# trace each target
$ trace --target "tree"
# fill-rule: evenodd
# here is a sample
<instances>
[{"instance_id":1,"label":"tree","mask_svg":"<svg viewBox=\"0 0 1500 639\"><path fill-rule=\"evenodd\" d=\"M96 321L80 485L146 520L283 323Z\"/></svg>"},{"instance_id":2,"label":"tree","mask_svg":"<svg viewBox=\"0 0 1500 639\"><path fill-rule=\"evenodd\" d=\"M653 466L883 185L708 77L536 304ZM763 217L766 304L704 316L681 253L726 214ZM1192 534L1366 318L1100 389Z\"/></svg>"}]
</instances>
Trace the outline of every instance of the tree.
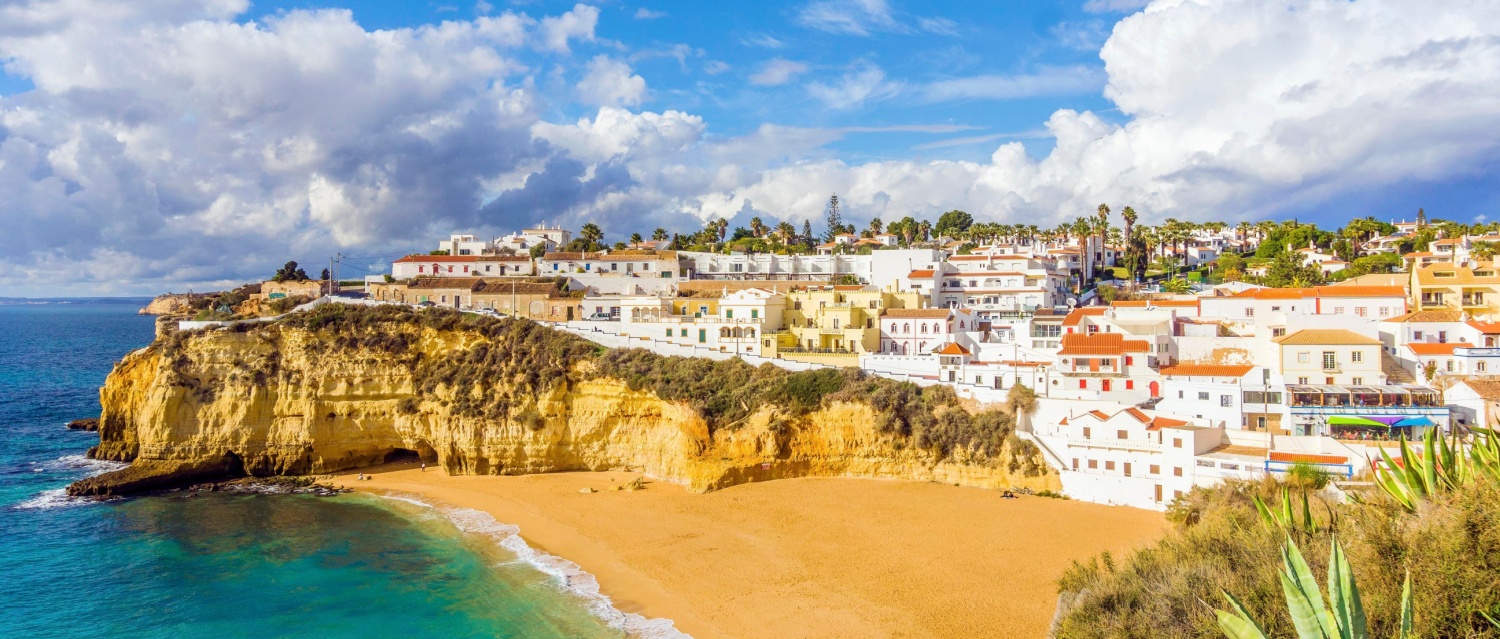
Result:
<instances>
[{"instance_id":1,"label":"tree","mask_svg":"<svg viewBox=\"0 0 1500 639\"><path fill-rule=\"evenodd\" d=\"M931 239L932 225L928 220L922 220L917 225L917 232L924 241L928 241Z\"/></svg>"},{"instance_id":2,"label":"tree","mask_svg":"<svg viewBox=\"0 0 1500 639\"><path fill-rule=\"evenodd\" d=\"M1099 252L1097 255L1098 262L1102 263L1104 256L1107 252L1106 247L1107 244L1106 239L1109 226L1108 218L1111 211L1107 204L1101 203L1096 210L1097 228L1099 243Z\"/></svg>"},{"instance_id":3,"label":"tree","mask_svg":"<svg viewBox=\"0 0 1500 639\"><path fill-rule=\"evenodd\" d=\"M330 273L329 269L325 268L321 272L320 280L324 281L328 281L330 278Z\"/></svg>"},{"instance_id":4,"label":"tree","mask_svg":"<svg viewBox=\"0 0 1500 639\"><path fill-rule=\"evenodd\" d=\"M275 282L296 281L306 281L310 279L303 269L299 268L297 262L293 261L288 261L275 273L271 279Z\"/></svg>"},{"instance_id":5,"label":"tree","mask_svg":"<svg viewBox=\"0 0 1500 639\"><path fill-rule=\"evenodd\" d=\"M1226 253L1218 257L1214 264L1216 268L1222 271L1237 270L1241 272L1245 270L1246 264L1245 260L1238 255L1231 253Z\"/></svg>"},{"instance_id":6,"label":"tree","mask_svg":"<svg viewBox=\"0 0 1500 639\"><path fill-rule=\"evenodd\" d=\"M959 210L952 210L942 214L932 230L939 237L956 237L968 230L974 223L972 216L966 212Z\"/></svg>"},{"instance_id":7,"label":"tree","mask_svg":"<svg viewBox=\"0 0 1500 639\"><path fill-rule=\"evenodd\" d=\"M583 225L579 234L579 239L583 241L584 247L583 251L596 251L603 247L602 242L604 234L600 227L592 222Z\"/></svg>"},{"instance_id":8,"label":"tree","mask_svg":"<svg viewBox=\"0 0 1500 639\"><path fill-rule=\"evenodd\" d=\"M872 235L877 235L883 233L883 223L880 217L873 217L868 225Z\"/></svg>"},{"instance_id":9,"label":"tree","mask_svg":"<svg viewBox=\"0 0 1500 639\"><path fill-rule=\"evenodd\" d=\"M749 229L752 235L757 238L764 238L769 229L757 215L750 220Z\"/></svg>"},{"instance_id":10,"label":"tree","mask_svg":"<svg viewBox=\"0 0 1500 639\"><path fill-rule=\"evenodd\" d=\"M810 224L810 220L804 220L804 224L802 229L801 240L803 244L806 248L811 249L815 246L815 240L812 232L812 228Z\"/></svg>"},{"instance_id":11,"label":"tree","mask_svg":"<svg viewBox=\"0 0 1500 639\"><path fill-rule=\"evenodd\" d=\"M546 243L539 243L533 245L528 252L531 258L535 260L540 259L546 254Z\"/></svg>"},{"instance_id":12,"label":"tree","mask_svg":"<svg viewBox=\"0 0 1500 639\"><path fill-rule=\"evenodd\" d=\"M1273 259L1271 263L1267 268L1267 274L1262 280L1262 284L1274 288L1312 286L1321 283L1323 278L1321 270L1317 266L1307 265L1301 253L1284 251Z\"/></svg>"},{"instance_id":13,"label":"tree","mask_svg":"<svg viewBox=\"0 0 1500 639\"><path fill-rule=\"evenodd\" d=\"M652 241L661 241L669 239L669 234L666 229L658 227L652 234Z\"/></svg>"},{"instance_id":14,"label":"tree","mask_svg":"<svg viewBox=\"0 0 1500 639\"><path fill-rule=\"evenodd\" d=\"M843 227L838 196L834 193L829 201L826 213L826 228L824 242L833 242L835 238Z\"/></svg>"},{"instance_id":15,"label":"tree","mask_svg":"<svg viewBox=\"0 0 1500 639\"><path fill-rule=\"evenodd\" d=\"M629 241L633 245L640 245L643 241L642 236L638 233L633 233L630 237Z\"/></svg>"}]
</instances>

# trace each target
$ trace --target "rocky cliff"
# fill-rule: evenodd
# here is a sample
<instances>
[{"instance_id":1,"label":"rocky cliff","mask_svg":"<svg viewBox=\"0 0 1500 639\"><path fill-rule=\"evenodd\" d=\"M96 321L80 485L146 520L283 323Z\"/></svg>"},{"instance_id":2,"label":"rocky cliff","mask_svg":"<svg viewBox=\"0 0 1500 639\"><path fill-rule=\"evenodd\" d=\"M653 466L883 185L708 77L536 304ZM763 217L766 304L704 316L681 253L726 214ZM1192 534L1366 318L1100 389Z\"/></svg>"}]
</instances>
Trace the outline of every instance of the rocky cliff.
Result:
<instances>
[{"instance_id":1,"label":"rocky cliff","mask_svg":"<svg viewBox=\"0 0 1500 639\"><path fill-rule=\"evenodd\" d=\"M989 487L1057 488L1059 483L1030 444L1011 436L1009 416L996 412L971 414L945 389L935 391L845 372L791 373L767 366L661 357L638 351L605 352L588 342L529 322L465 317L449 311L329 306L277 322L165 335L118 363L101 391L100 444L89 453L96 458L133 462L129 469L78 482L72 494L121 494L221 476L314 474L363 467L401 456L418 457L458 474L514 474L577 470L632 470L705 491L744 482L786 477L849 475L925 480Z\"/></svg>"},{"instance_id":2,"label":"rocky cliff","mask_svg":"<svg viewBox=\"0 0 1500 639\"><path fill-rule=\"evenodd\" d=\"M197 293L199 294L163 294L156 297L137 313L141 315L179 315L189 313L194 310L195 304L200 300L207 298L210 294Z\"/></svg>"}]
</instances>

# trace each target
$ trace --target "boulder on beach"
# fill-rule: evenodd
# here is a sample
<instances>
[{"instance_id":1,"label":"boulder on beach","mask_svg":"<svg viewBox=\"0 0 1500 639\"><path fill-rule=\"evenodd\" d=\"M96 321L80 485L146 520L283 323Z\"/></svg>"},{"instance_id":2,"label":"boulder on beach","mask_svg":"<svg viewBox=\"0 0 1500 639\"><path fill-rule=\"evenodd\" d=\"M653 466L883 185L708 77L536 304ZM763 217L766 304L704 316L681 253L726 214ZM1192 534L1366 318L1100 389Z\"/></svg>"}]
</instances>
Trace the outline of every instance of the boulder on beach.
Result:
<instances>
[{"instance_id":1,"label":"boulder on beach","mask_svg":"<svg viewBox=\"0 0 1500 639\"><path fill-rule=\"evenodd\" d=\"M66 424L66 428L73 430L80 430L84 431L97 432L99 427L99 422L98 418L85 418L81 419L76 419L71 421Z\"/></svg>"}]
</instances>

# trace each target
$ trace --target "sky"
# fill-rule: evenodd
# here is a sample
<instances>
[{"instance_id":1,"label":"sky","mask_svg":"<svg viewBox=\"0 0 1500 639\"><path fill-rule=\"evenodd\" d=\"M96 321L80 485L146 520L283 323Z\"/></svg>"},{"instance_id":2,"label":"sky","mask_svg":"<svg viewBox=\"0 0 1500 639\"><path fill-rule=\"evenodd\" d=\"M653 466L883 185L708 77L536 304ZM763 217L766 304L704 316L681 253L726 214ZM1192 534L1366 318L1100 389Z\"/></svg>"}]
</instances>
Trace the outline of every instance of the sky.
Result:
<instances>
[{"instance_id":1,"label":"sky","mask_svg":"<svg viewBox=\"0 0 1500 639\"><path fill-rule=\"evenodd\" d=\"M888 0L503 2L290 0L0 0L0 296L130 295L219 288L266 277L289 258L317 267L342 253L346 278L379 271L398 255L430 249L452 232L498 235L536 224L600 224L609 243L658 228L687 233L716 218L822 223L825 203L837 192L848 221L926 217L961 208L979 220L1052 227L1106 204L1138 210L1143 221L1293 219L1334 228L1351 217L1409 220L1420 206L1432 217L1468 222L1500 219L1500 4L1489 0L1114 0L959 2Z\"/></svg>"}]
</instances>

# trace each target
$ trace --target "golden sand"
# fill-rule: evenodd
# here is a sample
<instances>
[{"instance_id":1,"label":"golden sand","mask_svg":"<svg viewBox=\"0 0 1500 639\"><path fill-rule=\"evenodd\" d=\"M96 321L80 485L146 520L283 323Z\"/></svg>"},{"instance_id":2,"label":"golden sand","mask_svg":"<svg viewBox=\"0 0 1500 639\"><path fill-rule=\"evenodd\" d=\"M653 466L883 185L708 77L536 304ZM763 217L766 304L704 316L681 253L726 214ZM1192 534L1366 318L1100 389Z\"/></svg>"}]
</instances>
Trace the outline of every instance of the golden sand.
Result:
<instances>
[{"instance_id":1,"label":"golden sand","mask_svg":"<svg viewBox=\"0 0 1500 639\"><path fill-rule=\"evenodd\" d=\"M354 482L352 473L337 478L346 485L370 492L415 495L430 503L477 509L520 528L521 536L535 548L571 560L593 575L620 610L673 620L678 628L698 639L901 637L1043 637L1057 603L1055 581L1070 563L1106 550L1119 554L1157 539L1166 526L1159 513L1038 497L1004 499L995 491L926 483L845 478L792 479L742 485L706 494L693 494L676 485L656 481L635 492L612 490L639 476L627 473L567 473L521 476L449 476L439 470L404 466L373 469L373 480Z\"/></svg>"}]
</instances>

